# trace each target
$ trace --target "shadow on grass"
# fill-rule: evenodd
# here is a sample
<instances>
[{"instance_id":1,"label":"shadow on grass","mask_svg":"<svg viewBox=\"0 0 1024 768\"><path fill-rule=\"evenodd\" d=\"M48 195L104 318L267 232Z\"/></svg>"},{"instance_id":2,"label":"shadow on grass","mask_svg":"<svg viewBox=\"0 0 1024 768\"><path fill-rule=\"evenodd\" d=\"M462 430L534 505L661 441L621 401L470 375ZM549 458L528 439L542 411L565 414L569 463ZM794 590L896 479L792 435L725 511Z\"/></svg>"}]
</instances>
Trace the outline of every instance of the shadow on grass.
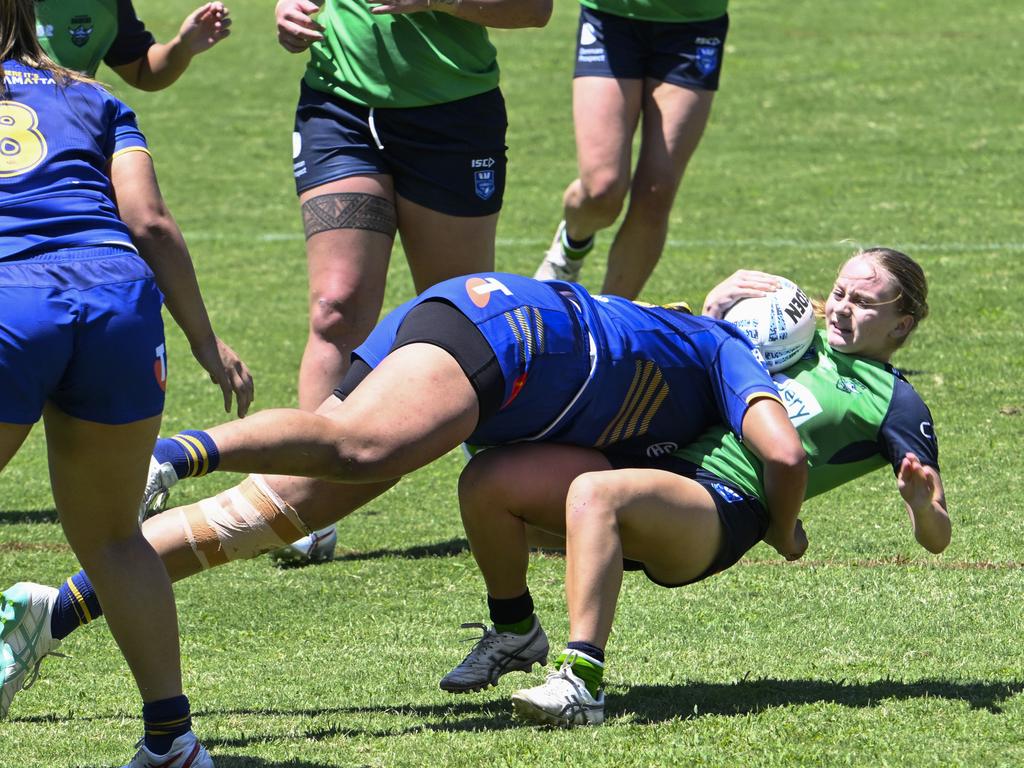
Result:
<instances>
[{"instance_id":1,"label":"shadow on grass","mask_svg":"<svg viewBox=\"0 0 1024 768\"><path fill-rule=\"evenodd\" d=\"M464 538L454 538L449 540L426 545L421 545L400 549L382 549L367 551L352 551L337 555L328 562L346 562L365 561L392 558L414 560L455 556L469 552L468 541ZM276 567L286 570L304 568L315 564L307 562L285 562L277 562Z\"/></svg>"},{"instance_id":2,"label":"shadow on grass","mask_svg":"<svg viewBox=\"0 0 1024 768\"><path fill-rule=\"evenodd\" d=\"M451 557L470 552L468 542L465 538L454 538L449 540L426 545L422 545L399 549L381 549L363 552L347 552L335 557L334 561L357 561L393 558L414 560L439 557Z\"/></svg>"},{"instance_id":3,"label":"shadow on grass","mask_svg":"<svg viewBox=\"0 0 1024 768\"><path fill-rule=\"evenodd\" d=\"M58 522L57 510L51 509L49 510L8 510L0 511L0 526L29 523L54 523Z\"/></svg>"},{"instance_id":4,"label":"shadow on grass","mask_svg":"<svg viewBox=\"0 0 1024 768\"><path fill-rule=\"evenodd\" d=\"M677 685L633 686L620 696L610 692L608 698L608 714L612 716L631 715L638 723L655 723L678 718L692 719L709 715L729 716L754 714L775 707L829 702L848 707L863 708L877 706L882 700L930 698L964 701L975 709L984 709L997 714L1002 712L1001 702L1024 691L1024 682L960 682L940 679L909 682L882 680L869 683L848 683L844 681L760 679L739 681L735 683L688 683Z\"/></svg>"}]
</instances>

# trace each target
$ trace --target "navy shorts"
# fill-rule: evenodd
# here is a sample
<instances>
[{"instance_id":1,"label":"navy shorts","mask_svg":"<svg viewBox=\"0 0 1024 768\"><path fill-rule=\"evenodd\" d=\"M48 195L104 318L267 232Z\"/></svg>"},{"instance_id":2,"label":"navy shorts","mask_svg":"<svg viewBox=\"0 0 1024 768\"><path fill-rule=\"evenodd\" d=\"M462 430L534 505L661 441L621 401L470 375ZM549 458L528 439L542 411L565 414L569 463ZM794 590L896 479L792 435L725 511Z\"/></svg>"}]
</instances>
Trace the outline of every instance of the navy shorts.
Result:
<instances>
[{"instance_id":1,"label":"navy shorts","mask_svg":"<svg viewBox=\"0 0 1024 768\"><path fill-rule=\"evenodd\" d=\"M692 580L678 584L671 584L660 581L647 572L641 562L624 560L625 570L643 570L650 580L664 587L677 587L703 580L730 567L740 560L746 552L763 539L769 524L769 517L766 509L759 499L746 493L734 485L690 462L672 455L639 461L634 457L617 457L609 454L608 458L614 468L644 468L664 470L696 481L708 491L715 503L722 529L722 539L719 551L712 563L704 572Z\"/></svg>"},{"instance_id":2,"label":"navy shorts","mask_svg":"<svg viewBox=\"0 0 1024 768\"><path fill-rule=\"evenodd\" d=\"M47 399L74 418L106 424L124 424L155 416L163 412L167 367L161 307L163 298L147 265L138 255L119 248L69 250L17 262L0 263L0 423L31 424L39 420Z\"/></svg>"},{"instance_id":3,"label":"navy shorts","mask_svg":"<svg viewBox=\"0 0 1024 768\"><path fill-rule=\"evenodd\" d=\"M392 177L397 195L429 209L452 216L470 217L491 215L501 210L506 176L506 144L507 116L503 97L499 89L449 103L411 108L369 108L314 89L302 81L293 137L293 169L298 193L346 177L383 174Z\"/></svg>"},{"instance_id":4,"label":"navy shorts","mask_svg":"<svg viewBox=\"0 0 1024 768\"><path fill-rule=\"evenodd\" d=\"M581 7L574 77L596 76L623 79L653 79L692 89L717 91L729 19L727 14L715 19L696 22L657 22L626 18Z\"/></svg>"}]
</instances>

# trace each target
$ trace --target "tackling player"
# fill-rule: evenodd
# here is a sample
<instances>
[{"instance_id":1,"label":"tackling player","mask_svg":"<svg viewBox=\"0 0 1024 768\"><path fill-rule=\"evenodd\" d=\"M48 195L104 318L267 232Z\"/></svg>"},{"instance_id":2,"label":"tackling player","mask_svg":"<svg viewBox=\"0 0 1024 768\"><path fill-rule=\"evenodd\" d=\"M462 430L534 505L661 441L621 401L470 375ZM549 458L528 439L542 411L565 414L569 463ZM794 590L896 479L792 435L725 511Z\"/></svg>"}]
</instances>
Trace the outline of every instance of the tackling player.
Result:
<instances>
[{"instance_id":1,"label":"tackling player","mask_svg":"<svg viewBox=\"0 0 1024 768\"><path fill-rule=\"evenodd\" d=\"M626 558L657 584L673 588L698 581L730 567L763 537L770 519L766 506L773 482L754 453L733 434L717 426L672 455L640 459L569 446L524 446L489 450L471 460L460 480L460 503L471 550L484 576L492 623L474 649L440 684L455 693L489 687L505 672L528 669L548 656L548 641L534 613L527 582L526 525L565 536L567 543L566 589L570 622L569 643L543 685L513 694L515 710L531 720L563 725L603 722L604 697L600 690L607 645ZM881 467L891 465L917 541L930 552L940 553L950 542L951 529L938 468L938 450L930 413L917 392L888 361L927 314L927 287L922 269L903 253L881 248L861 252L844 264L824 308L826 325L803 358L773 377L809 458L808 499ZM720 317L736 300L774 289L774 276L742 271L710 293L704 310Z\"/></svg>"},{"instance_id":2,"label":"tackling player","mask_svg":"<svg viewBox=\"0 0 1024 768\"><path fill-rule=\"evenodd\" d=\"M150 452L159 429L167 375L161 307L162 298L187 337L197 360L222 388L226 410L237 396L239 416L246 412L252 397L251 376L233 351L214 336L185 243L159 192L150 156L131 110L96 84L46 58L37 42L33 0L0 0L0 375L0 469L8 463L40 417L44 418L53 496L65 534L76 556L89 570L93 595L101 595L112 631L143 695L144 743L130 765L207 768L213 764L192 733L188 699L182 693L177 621L172 591L163 564L139 531L136 514ZM0 595L0 716L6 716L13 694L24 685L39 656L55 648L49 621L39 622L36 607L54 592L24 582Z\"/></svg>"}]
</instances>

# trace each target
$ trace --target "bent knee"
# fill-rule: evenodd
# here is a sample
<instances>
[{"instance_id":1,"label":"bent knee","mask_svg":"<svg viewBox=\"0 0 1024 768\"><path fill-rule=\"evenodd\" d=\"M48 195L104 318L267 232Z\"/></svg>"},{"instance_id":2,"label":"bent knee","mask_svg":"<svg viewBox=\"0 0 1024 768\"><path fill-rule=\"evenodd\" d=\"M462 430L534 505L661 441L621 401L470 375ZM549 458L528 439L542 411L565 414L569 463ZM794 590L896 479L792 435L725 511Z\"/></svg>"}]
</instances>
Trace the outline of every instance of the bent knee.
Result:
<instances>
[{"instance_id":1,"label":"bent knee","mask_svg":"<svg viewBox=\"0 0 1024 768\"><path fill-rule=\"evenodd\" d=\"M619 508L618 488L611 472L586 472L574 479L569 488L566 503L566 524L568 529L583 524L617 526L617 512Z\"/></svg>"},{"instance_id":2,"label":"bent knee","mask_svg":"<svg viewBox=\"0 0 1024 768\"><path fill-rule=\"evenodd\" d=\"M310 300L310 335L337 344L346 343L351 346L357 345L373 330L377 312L370 312L361 308L357 300L352 297L326 293L313 293Z\"/></svg>"}]
</instances>

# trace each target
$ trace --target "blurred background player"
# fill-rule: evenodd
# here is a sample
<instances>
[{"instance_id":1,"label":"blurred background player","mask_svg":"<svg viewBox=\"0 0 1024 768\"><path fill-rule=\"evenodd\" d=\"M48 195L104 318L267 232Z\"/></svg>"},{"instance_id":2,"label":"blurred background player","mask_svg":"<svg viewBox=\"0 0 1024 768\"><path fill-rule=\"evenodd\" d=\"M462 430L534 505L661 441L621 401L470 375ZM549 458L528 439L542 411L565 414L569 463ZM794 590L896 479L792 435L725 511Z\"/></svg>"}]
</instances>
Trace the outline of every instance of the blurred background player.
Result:
<instances>
[{"instance_id":1,"label":"blurred background player","mask_svg":"<svg viewBox=\"0 0 1024 768\"><path fill-rule=\"evenodd\" d=\"M208 768L213 762L192 733L188 699L182 693L178 630L173 594L164 565L139 531L136 516L150 454L159 429L168 372L160 305L164 294L168 309L189 340L195 358L222 389L226 410L235 396L242 416L252 400L252 380L242 361L213 332L184 241L159 192L148 150L133 113L99 86L50 61L42 52L35 34L34 0L0 0L0 359L0 468L7 465L40 417L44 419L53 499L70 546L95 579L81 589L72 579L58 590L21 582L0 595L0 716L6 715L12 699L36 667L36 659L57 649L61 627L37 620L39 611L74 604L82 597L102 602L113 634L137 682L143 701L144 739L131 767Z\"/></svg>"},{"instance_id":2,"label":"blurred background player","mask_svg":"<svg viewBox=\"0 0 1024 768\"><path fill-rule=\"evenodd\" d=\"M563 219L535 277L577 281L584 257L593 249L595 233L614 224L628 195L627 211L610 247L602 293L636 298L654 269L666 241L669 217L679 183L705 129L719 81L728 23L727 0L582 0L573 85L573 112L579 176L565 189ZM639 157L631 174L633 136L640 124Z\"/></svg>"},{"instance_id":3,"label":"blurred background player","mask_svg":"<svg viewBox=\"0 0 1024 768\"><path fill-rule=\"evenodd\" d=\"M309 333L299 372L298 407L315 411L343 378L352 350L364 341L377 322L382 307L389 260L397 229L417 293L450 277L494 269L496 228L506 180L506 114L495 51L485 27L515 28L544 26L550 17L552 0L398 0L374 4L361 0L280 0L275 8L279 43L291 53L311 52L300 90L293 146L294 172L305 230L309 278ZM332 525L274 553L276 559L297 562L331 559L337 538Z\"/></svg>"},{"instance_id":4,"label":"blurred background player","mask_svg":"<svg viewBox=\"0 0 1024 768\"><path fill-rule=\"evenodd\" d=\"M37 34L44 51L60 65L93 77L102 60L130 85L145 91L161 90L175 82L188 67L194 56L207 50L229 35L231 22L228 8L220 2L205 3L185 18L177 35L166 43L158 43L137 16L131 0L39 0L36 4Z\"/></svg>"},{"instance_id":5,"label":"blurred background player","mask_svg":"<svg viewBox=\"0 0 1024 768\"><path fill-rule=\"evenodd\" d=\"M763 537L769 518L765 508L771 483L755 454L731 432L716 426L690 445L669 456L638 460L560 444L488 449L470 462L460 480L460 505L471 550L484 576L492 624L468 656L439 683L448 692L476 691L494 684L506 671L527 670L548 656L548 641L535 614L527 582L527 524L566 537L566 589L570 624L569 641L544 684L513 694L515 710L531 720L562 725L603 722L605 700L601 690L606 651L626 559L658 585L673 587L693 583L730 567ZM951 528L939 473L938 450L930 412L916 391L888 361L928 313L926 277L918 265L903 253L877 247L860 253L843 264L824 308L825 326L805 356L774 377L808 456L808 499L886 465L892 468L917 541L931 553L942 552L950 541ZM743 270L715 288L705 302L705 313L721 317L737 300L775 289L775 276Z\"/></svg>"}]
</instances>

